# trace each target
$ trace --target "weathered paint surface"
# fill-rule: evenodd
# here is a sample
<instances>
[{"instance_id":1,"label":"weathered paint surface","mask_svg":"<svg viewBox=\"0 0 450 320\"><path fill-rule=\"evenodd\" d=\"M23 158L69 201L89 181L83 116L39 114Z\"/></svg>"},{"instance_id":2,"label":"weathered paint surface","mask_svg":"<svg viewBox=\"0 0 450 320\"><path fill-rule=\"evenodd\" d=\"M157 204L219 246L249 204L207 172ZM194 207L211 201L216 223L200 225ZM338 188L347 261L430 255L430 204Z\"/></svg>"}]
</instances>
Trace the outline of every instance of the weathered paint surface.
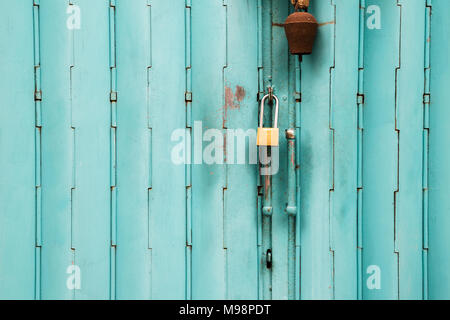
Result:
<instances>
[{"instance_id":1,"label":"weathered paint surface","mask_svg":"<svg viewBox=\"0 0 450 320\"><path fill-rule=\"evenodd\" d=\"M287 0L22 0L0 0L0 200L0 299L435 299L450 298L450 238L450 189L449 112L450 1L444 0L312 0L310 8L320 25L313 54L300 61L289 54L282 24L293 8ZM280 171L270 179L262 179L255 164L237 164L231 156L241 145L228 141L194 139L211 128L225 134L227 129L257 129L259 100L271 85L280 100ZM174 143L172 135L177 130L186 133L187 164L172 162ZM212 142L218 143L221 164L210 165L199 157ZM69 29L66 22L79 7L81 28ZM74 286L74 266L80 269L80 287ZM293 129L295 140L284 137L285 129ZM272 119L270 107L265 109L266 126ZM255 146L255 136L245 141L245 147Z\"/></svg>"}]
</instances>

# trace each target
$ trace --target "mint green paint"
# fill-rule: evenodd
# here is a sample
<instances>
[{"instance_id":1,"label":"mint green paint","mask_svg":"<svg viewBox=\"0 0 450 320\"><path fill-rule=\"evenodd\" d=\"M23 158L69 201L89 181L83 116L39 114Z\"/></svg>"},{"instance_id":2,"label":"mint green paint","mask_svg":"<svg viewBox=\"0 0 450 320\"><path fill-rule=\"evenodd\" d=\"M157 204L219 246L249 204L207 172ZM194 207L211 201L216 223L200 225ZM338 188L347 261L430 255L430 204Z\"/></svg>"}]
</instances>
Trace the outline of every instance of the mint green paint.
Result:
<instances>
[{"instance_id":1,"label":"mint green paint","mask_svg":"<svg viewBox=\"0 0 450 320\"><path fill-rule=\"evenodd\" d=\"M450 30L449 20L450 16L449 3L433 0L431 27L432 43L430 55L431 76L430 83L431 100L429 122L429 200L429 229L428 236L429 242L428 281L429 299L450 299L450 277L446 271L450 264L450 257L447 247L449 240L448 229L450 225L448 210L450 210L450 201L448 196L450 172L448 164L450 160L450 151L447 147L450 130L446 122L450 112L448 105L450 97L448 86L450 80L449 49L448 34Z\"/></svg>"},{"instance_id":2,"label":"mint green paint","mask_svg":"<svg viewBox=\"0 0 450 320\"><path fill-rule=\"evenodd\" d=\"M33 12L32 3L20 1L16 2L8 2L2 1L0 5L1 13L0 33L2 38L0 45L0 52L3 58L0 64L0 70L3 75L0 87L0 93L3 98L0 108L0 215L0 237L3 243L0 247L0 299L34 299L35 295L35 249L35 205L36 183L35 152L34 148L36 131L35 124L33 90L34 86L33 61Z\"/></svg>"}]
</instances>

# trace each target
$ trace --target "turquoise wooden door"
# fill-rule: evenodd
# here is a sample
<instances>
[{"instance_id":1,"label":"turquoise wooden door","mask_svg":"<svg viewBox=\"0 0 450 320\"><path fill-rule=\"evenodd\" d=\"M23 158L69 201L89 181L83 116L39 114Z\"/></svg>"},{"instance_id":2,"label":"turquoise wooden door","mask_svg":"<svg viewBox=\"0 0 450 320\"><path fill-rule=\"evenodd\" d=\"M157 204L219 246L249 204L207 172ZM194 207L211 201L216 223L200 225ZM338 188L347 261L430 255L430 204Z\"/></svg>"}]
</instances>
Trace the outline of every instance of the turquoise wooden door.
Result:
<instances>
[{"instance_id":1,"label":"turquoise wooden door","mask_svg":"<svg viewBox=\"0 0 450 320\"><path fill-rule=\"evenodd\" d=\"M449 98L450 2L446 0L311 0L310 12L315 15L320 25L313 54L300 60L289 55L282 22L293 11L289 0L0 0L0 299L435 299L450 298L449 201L450 159ZM255 140L259 103L271 86L280 102L280 137L278 170L273 176L260 176ZM265 125L273 119L272 109L266 106Z\"/></svg>"}]
</instances>

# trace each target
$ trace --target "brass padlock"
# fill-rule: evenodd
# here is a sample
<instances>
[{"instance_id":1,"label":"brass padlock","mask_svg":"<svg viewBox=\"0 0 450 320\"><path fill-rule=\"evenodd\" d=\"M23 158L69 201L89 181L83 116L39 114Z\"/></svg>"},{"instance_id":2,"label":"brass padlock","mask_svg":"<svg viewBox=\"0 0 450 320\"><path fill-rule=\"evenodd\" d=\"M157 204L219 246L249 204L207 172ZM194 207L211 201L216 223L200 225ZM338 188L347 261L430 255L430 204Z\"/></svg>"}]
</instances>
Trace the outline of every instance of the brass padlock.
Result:
<instances>
[{"instance_id":1,"label":"brass padlock","mask_svg":"<svg viewBox=\"0 0 450 320\"><path fill-rule=\"evenodd\" d=\"M257 135L257 146L270 146L275 147L279 146L279 134L278 121L279 101L275 95L271 95L275 101L276 105L275 114L274 124L274 128L263 128L264 106L265 100L270 97L267 95L262 99L261 106L259 124Z\"/></svg>"}]
</instances>

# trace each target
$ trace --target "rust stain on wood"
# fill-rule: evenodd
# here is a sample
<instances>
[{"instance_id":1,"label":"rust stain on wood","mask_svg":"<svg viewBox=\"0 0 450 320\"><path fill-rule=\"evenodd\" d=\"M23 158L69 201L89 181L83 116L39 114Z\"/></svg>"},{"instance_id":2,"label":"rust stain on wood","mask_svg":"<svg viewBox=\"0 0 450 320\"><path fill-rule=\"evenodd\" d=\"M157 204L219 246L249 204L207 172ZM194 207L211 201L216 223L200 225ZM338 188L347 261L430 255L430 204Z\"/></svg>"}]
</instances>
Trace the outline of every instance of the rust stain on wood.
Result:
<instances>
[{"instance_id":1,"label":"rust stain on wood","mask_svg":"<svg viewBox=\"0 0 450 320\"><path fill-rule=\"evenodd\" d=\"M245 97L246 93L244 88L238 85L236 87L236 91L235 93L236 99L238 102L242 102Z\"/></svg>"},{"instance_id":2,"label":"rust stain on wood","mask_svg":"<svg viewBox=\"0 0 450 320\"><path fill-rule=\"evenodd\" d=\"M245 88L241 86L237 85L234 93L233 89L227 86L225 86L225 104L223 107L223 128L226 128L226 123L228 115L228 109L240 109L240 103L245 99L246 93Z\"/></svg>"}]
</instances>

